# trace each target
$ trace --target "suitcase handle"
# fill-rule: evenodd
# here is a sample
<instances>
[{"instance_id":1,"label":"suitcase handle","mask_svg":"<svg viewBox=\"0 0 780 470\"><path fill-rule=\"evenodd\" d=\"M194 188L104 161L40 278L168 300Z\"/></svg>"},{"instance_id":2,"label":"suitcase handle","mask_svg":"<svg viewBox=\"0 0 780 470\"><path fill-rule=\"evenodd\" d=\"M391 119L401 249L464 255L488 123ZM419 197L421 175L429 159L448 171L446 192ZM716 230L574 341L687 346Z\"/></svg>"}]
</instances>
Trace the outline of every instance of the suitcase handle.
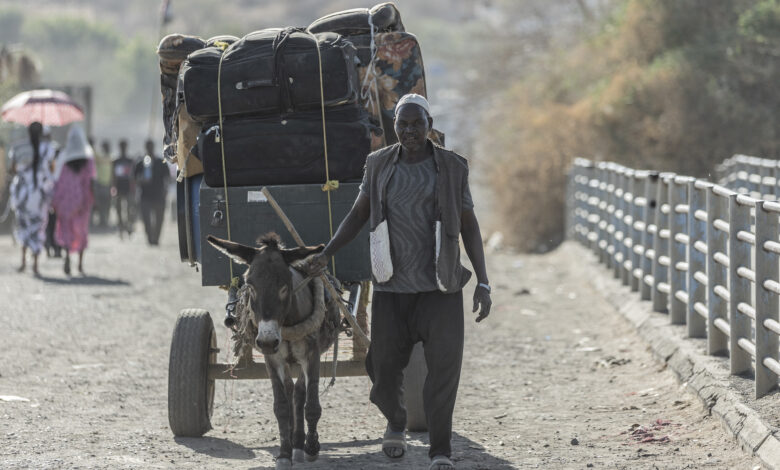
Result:
<instances>
[{"instance_id":1,"label":"suitcase handle","mask_svg":"<svg viewBox=\"0 0 780 470\"><path fill-rule=\"evenodd\" d=\"M241 90L254 88L261 87L271 87L275 86L274 79L257 79L255 80L250 80L237 82L235 85L235 89Z\"/></svg>"}]
</instances>

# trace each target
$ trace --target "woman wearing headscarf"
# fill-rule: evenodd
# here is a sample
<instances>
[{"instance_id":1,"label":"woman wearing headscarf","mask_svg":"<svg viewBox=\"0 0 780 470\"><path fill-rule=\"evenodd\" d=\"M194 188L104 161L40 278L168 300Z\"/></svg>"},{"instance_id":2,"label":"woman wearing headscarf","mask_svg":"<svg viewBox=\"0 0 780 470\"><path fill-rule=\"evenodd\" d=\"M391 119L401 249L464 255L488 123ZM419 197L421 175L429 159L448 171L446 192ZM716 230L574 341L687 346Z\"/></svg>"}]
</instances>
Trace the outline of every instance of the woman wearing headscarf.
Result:
<instances>
[{"instance_id":1,"label":"woman wearing headscarf","mask_svg":"<svg viewBox=\"0 0 780 470\"><path fill-rule=\"evenodd\" d=\"M82 128L78 126L72 126L69 132L66 144L59 158L60 169L54 191L52 204L57 214L57 222L55 232L55 241L65 250L64 273L70 275L70 254L78 252L78 271L83 275L83 255L87 245L89 222L94 201L93 184L96 177L96 168L94 162L94 153Z\"/></svg>"},{"instance_id":2,"label":"woman wearing headscarf","mask_svg":"<svg viewBox=\"0 0 780 470\"><path fill-rule=\"evenodd\" d=\"M43 128L40 122L33 122L28 129L30 144L29 152L19 151L12 156L12 172L14 176L11 184L10 195L11 207L15 214L16 225L14 231L14 236L21 246L21 265L18 272L24 271L26 264L26 253L29 248L33 255L33 273L38 276L38 256L43 248L45 241L45 230L47 222L53 184L52 166L56 153L50 142L41 141Z\"/></svg>"}]
</instances>

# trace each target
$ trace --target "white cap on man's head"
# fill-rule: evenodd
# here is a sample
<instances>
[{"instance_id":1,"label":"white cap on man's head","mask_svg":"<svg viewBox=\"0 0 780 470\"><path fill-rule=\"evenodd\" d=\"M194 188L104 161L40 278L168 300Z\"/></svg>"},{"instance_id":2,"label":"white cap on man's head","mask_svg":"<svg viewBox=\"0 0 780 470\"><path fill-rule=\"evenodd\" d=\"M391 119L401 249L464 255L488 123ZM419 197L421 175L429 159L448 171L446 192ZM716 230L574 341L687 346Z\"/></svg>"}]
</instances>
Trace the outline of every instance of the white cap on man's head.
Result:
<instances>
[{"instance_id":1,"label":"white cap on man's head","mask_svg":"<svg viewBox=\"0 0 780 470\"><path fill-rule=\"evenodd\" d=\"M399 109L404 105L409 104L414 104L419 106L423 108L429 116L431 116L430 107L427 99L421 95L413 93L407 94L401 97L398 102L395 109L395 114L397 114Z\"/></svg>"}]
</instances>

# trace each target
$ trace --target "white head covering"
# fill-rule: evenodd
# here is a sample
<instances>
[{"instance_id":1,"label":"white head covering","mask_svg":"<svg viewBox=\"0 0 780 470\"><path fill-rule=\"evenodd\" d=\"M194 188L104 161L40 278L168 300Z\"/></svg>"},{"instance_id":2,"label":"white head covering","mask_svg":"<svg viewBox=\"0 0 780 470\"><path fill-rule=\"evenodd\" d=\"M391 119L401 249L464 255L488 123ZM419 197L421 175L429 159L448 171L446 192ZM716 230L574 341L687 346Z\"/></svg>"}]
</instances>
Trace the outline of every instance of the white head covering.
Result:
<instances>
[{"instance_id":1,"label":"white head covering","mask_svg":"<svg viewBox=\"0 0 780 470\"><path fill-rule=\"evenodd\" d=\"M414 104L419 106L423 108L430 117L431 115L430 106L426 98L421 95L412 93L411 94L407 94L401 97L398 102L395 109L395 114L397 114L399 109L404 105L409 104Z\"/></svg>"},{"instance_id":2,"label":"white head covering","mask_svg":"<svg viewBox=\"0 0 780 470\"><path fill-rule=\"evenodd\" d=\"M87 139L84 131L80 125L74 125L70 127L65 146L62 150L59 157L60 163L64 164L70 161L81 159L94 159L94 152Z\"/></svg>"}]
</instances>

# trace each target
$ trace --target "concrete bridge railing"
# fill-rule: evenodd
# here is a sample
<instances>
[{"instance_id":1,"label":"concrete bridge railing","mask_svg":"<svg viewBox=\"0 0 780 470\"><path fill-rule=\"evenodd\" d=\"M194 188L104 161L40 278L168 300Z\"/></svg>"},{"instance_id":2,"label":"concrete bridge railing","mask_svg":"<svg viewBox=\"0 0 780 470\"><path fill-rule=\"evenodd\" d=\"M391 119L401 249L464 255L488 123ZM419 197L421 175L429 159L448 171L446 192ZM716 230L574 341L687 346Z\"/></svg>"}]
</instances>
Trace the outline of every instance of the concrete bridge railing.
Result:
<instances>
[{"instance_id":1,"label":"concrete bridge railing","mask_svg":"<svg viewBox=\"0 0 780 470\"><path fill-rule=\"evenodd\" d=\"M778 161L735 155L718 168L719 184L676 174L632 169L613 163L577 159L571 168L568 181L567 216L568 235L589 247L623 284L651 303L655 311L668 313L671 323L685 325L688 337L707 339L707 354L728 356L732 375L752 374L755 379L755 396L762 397L777 387L780 373L779 350L780 322L780 203L776 202L780 194Z\"/></svg>"}]
</instances>

